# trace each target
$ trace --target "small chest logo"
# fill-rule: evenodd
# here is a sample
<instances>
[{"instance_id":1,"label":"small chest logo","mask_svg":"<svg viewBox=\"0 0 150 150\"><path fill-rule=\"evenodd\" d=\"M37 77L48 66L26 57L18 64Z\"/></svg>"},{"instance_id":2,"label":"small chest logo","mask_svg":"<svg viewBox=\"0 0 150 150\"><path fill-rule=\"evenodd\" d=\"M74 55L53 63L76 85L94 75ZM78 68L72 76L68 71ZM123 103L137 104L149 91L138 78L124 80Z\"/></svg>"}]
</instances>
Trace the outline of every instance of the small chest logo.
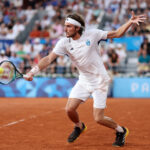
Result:
<instances>
[{"instance_id":1,"label":"small chest logo","mask_svg":"<svg viewBox=\"0 0 150 150\"><path fill-rule=\"evenodd\" d=\"M70 51L74 50L73 46L70 50Z\"/></svg>"},{"instance_id":2,"label":"small chest logo","mask_svg":"<svg viewBox=\"0 0 150 150\"><path fill-rule=\"evenodd\" d=\"M86 43L87 46L90 46L90 40L87 40Z\"/></svg>"}]
</instances>

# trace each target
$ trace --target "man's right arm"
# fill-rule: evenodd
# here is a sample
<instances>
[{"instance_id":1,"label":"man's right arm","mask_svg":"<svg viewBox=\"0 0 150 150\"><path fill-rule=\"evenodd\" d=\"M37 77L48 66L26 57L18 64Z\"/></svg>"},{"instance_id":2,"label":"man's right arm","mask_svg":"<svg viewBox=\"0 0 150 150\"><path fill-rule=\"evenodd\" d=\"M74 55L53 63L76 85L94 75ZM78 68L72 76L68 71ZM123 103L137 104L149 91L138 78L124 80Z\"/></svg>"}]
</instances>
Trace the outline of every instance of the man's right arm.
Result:
<instances>
[{"instance_id":1,"label":"man's right arm","mask_svg":"<svg viewBox=\"0 0 150 150\"><path fill-rule=\"evenodd\" d=\"M124 24L119 28L117 30L113 31L109 31L107 35L107 38L118 38L122 37L129 28L130 27L134 24L137 24L138 25L143 22L147 19L145 14L143 15L139 15L135 16L133 11L132 10L132 15L131 19L130 19Z\"/></svg>"},{"instance_id":2,"label":"man's right arm","mask_svg":"<svg viewBox=\"0 0 150 150\"><path fill-rule=\"evenodd\" d=\"M47 66L53 62L53 60L54 60L59 56L53 52L51 52L48 56L44 57L39 61L38 66L40 70L42 70L47 67Z\"/></svg>"},{"instance_id":3,"label":"man's right arm","mask_svg":"<svg viewBox=\"0 0 150 150\"><path fill-rule=\"evenodd\" d=\"M47 66L53 62L53 60L54 60L59 56L53 52L51 52L48 56L44 57L39 61L38 65L32 68L27 74L23 76L25 80L30 81L34 80L33 79L33 76L39 72L40 70L44 70L42 69L49 67Z\"/></svg>"}]
</instances>

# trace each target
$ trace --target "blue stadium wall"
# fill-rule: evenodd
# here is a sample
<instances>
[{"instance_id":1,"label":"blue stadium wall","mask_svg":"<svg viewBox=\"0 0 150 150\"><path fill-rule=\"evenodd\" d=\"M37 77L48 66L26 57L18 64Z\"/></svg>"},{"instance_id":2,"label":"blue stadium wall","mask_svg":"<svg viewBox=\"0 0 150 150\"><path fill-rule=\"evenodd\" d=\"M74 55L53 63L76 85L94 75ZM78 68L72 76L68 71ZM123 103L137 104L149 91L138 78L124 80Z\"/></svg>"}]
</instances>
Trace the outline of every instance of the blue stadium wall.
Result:
<instances>
[{"instance_id":1,"label":"blue stadium wall","mask_svg":"<svg viewBox=\"0 0 150 150\"><path fill-rule=\"evenodd\" d=\"M43 78L33 78L35 79L31 82L26 81L23 79L19 79L15 81L8 85L0 85L0 97L66 97L69 95L70 91L75 83L76 83L77 79L55 78L57 79Z\"/></svg>"},{"instance_id":2,"label":"blue stadium wall","mask_svg":"<svg viewBox=\"0 0 150 150\"><path fill-rule=\"evenodd\" d=\"M72 78L58 78L54 79L48 78L33 78L35 79L31 82L26 81L23 79L19 79L12 83L8 85L0 85L0 97L68 97L69 94L72 88L75 84L77 80L78 79ZM128 98L150 98L150 78L114 78L113 82L110 87L108 94L109 97Z\"/></svg>"},{"instance_id":3,"label":"blue stadium wall","mask_svg":"<svg viewBox=\"0 0 150 150\"><path fill-rule=\"evenodd\" d=\"M131 78L133 77L129 78L114 78L113 83L113 90L112 88L113 97L124 98L150 98L150 78L148 77L138 77L140 78L135 77Z\"/></svg>"}]
</instances>

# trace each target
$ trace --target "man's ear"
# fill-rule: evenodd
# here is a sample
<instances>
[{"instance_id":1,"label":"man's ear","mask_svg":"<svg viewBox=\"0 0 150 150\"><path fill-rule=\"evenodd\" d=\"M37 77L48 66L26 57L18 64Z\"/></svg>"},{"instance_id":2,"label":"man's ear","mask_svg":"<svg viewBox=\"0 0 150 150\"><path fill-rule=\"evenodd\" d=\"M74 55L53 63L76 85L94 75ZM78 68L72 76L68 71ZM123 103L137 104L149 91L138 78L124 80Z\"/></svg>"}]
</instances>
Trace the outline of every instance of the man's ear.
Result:
<instances>
[{"instance_id":1,"label":"man's ear","mask_svg":"<svg viewBox=\"0 0 150 150\"><path fill-rule=\"evenodd\" d=\"M80 29L81 28L76 26L75 29L76 27L76 31L79 31Z\"/></svg>"}]
</instances>

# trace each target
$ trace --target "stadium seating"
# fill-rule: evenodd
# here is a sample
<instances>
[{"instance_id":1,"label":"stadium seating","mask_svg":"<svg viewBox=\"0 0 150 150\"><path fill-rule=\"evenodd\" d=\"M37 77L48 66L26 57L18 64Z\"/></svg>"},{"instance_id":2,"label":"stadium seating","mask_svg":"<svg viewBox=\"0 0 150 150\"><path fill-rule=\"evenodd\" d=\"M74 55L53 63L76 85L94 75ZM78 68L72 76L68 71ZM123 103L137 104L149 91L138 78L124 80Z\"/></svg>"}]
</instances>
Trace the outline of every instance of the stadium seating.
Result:
<instances>
[{"instance_id":1,"label":"stadium seating","mask_svg":"<svg viewBox=\"0 0 150 150\"><path fill-rule=\"evenodd\" d=\"M1 10L0 11L0 49L6 50L7 47L11 47L12 42L19 41L20 47L24 47L26 41L30 41L32 48L31 52L29 54L29 50L23 50L26 55L24 59L24 65L23 74L32 66L38 63L39 59L39 54L42 48L39 50L35 49L35 39L39 38L39 45L47 45L47 50L50 52L53 48L58 40L63 36L63 26L64 20L66 15L74 11L79 13L85 16L86 26L88 28L99 28L105 30L113 30L118 28L130 18L131 11L134 10L136 14L143 13L147 13L148 17L146 24L141 24L140 27L133 27L127 32L123 38L118 39L114 39L113 44L115 45L114 50L117 51L117 43L124 44L125 48L126 57L124 62L119 64L117 74L114 76L122 74L125 75L133 74L138 75L137 71L138 59L138 51L140 50L144 37L149 37L150 29L150 12L149 8L148 1L141 1L140 5L136 0L133 4L130 0L126 1L116 1L112 0L104 1L96 0L94 4L92 0L86 1L79 1L59 0L54 1L46 0L43 2L38 1L38 2L31 5L30 3L26 4L22 3L13 3L13 1L8 0L7 3L3 0L0 3ZM58 65L58 60L56 60L54 64L47 69L40 73L39 76L55 76L60 75L61 69ZM64 57L64 66L66 71L62 73L62 76L72 77L73 76L77 77L77 73L75 69L74 70L70 61ZM108 55L109 51L108 46L107 47L108 42L104 42L104 47L105 55ZM113 74L111 67L106 68ZM109 67L109 62L107 62L106 63ZM107 61L109 61L109 56L108 57ZM11 57L6 55L8 58ZM52 70L49 68L53 68Z\"/></svg>"}]
</instances>

